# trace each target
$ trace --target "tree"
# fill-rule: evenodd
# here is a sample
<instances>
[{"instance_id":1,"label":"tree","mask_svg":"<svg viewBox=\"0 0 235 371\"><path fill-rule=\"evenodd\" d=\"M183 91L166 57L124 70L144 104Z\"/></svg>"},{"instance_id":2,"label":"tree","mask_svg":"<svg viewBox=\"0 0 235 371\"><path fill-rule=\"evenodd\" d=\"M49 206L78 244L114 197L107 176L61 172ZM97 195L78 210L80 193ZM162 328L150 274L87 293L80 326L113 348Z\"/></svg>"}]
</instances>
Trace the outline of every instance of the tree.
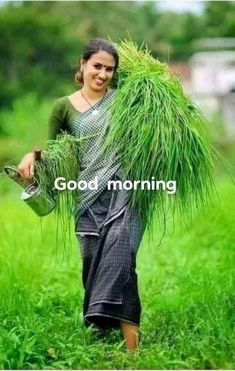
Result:
<instances>
[{"instance_id":1,"label":"tree","mask_svg":"<svg viewBox=\"0 0 235 371\"><path fill-rule=\"evenodd\" d=\"M204 15L204 37L235 37L235 3L231 1L208 1L206 3Z\"/></svg>"},{"instance_id":2,"label":"tree","mask_svg":"<svg viewBox=\"0 0 235 371\"><path fill-rule=\"evenodd\" d=\"M56 14L52 17L50 13L45 12L38 12L38 8L33 6L15 6L11 4L1 9L0 14L0 48L2 52L0 58L0 81L1 85L0 100L0 106L7 105L16 97L31 91L36 91L39 96L49 96L54 94L57 89L58 95L62 93L64 85L72 78L71 73L71 63L77 57L77 50L81 49L81 44L76 38L76 57L75 56L75 42L68 33L66 19Z\"/></svg>"}]
</instances>

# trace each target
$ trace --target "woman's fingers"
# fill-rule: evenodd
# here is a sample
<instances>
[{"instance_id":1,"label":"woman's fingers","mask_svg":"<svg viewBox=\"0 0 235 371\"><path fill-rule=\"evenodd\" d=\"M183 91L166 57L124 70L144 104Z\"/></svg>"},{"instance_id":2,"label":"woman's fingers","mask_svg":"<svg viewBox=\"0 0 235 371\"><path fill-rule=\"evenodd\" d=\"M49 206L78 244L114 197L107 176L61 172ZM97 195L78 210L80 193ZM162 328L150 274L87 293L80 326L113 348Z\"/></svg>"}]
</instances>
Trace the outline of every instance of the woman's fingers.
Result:
<instances>
[{"instance_id":1,"label":"woman's fingers","mask_svg":"<svg viewBox=\"0 0 235 371\"><path fill-rule=\"evenodd\" d=\"M34 167L35 161L33 160L30 164L29 169L29 173L32 178L34 175Z\"/></svg>"},{"instance_id":2,"label":"woman's fingers","mask_svg":"<svg viewBox=\"0 0 235 371\"><path fill-rule=\"evenodd\" d=\"M31 177L30 172L30 167L29 165L25 165L24 162L22 165L18 167L18 170L21 176L21 177L25 178L29 178Z\"/></svg>"},{"instance_id":3,"label":"woman's fingers","mask_svg":"<svg viewBox=\"0 0 235 371\"><path fill-rule=\"evenodd\" d=\"M17 169L22 177L25 178L32 178L34 175L34 162L35 164L34 154L32 153L28 153L28 154L24 156L24 157L20 163Z\"/></svg>"}]
</instances>

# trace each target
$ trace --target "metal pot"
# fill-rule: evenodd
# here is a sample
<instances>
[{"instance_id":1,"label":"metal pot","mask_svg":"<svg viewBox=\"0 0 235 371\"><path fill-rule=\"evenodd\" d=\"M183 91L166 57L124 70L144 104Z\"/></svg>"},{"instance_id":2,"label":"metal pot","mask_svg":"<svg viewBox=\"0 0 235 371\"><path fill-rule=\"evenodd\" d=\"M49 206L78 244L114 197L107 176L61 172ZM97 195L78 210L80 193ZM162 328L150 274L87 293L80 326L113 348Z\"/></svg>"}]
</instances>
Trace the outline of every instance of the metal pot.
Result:
<instances>
[{"instance_id":1,"label":"metal pot","mask_svg":"<svg viewBox=\"0 0 235 371\"><path fill-rule=\"evenodd\" d=\"M32 209L38 216L43 216L47 215L54 209L56 205L56 201L44 190L40 186L36 178L30 181L30 185L28 180L24 180L21 176L17 170L9 166L5 166L4 169L5 172L8 177L16 182L24 188L25 188L21 195L21 200L25 201Z\"/></svg>"},{"instance_id":2,"label":"metal pot","mask_svg":"<svg viewBox=\"0 0 235 371\"><path fill-rule=\"evenodd\" d=\"M44 192L36 180L34 183L30 185L22 192L21 196L21 200L25 201L33 210L38 216L43 216L47 215L54 209L56 204L55 200L51 197L45 192Z\"/></svg>"}]
</instances>

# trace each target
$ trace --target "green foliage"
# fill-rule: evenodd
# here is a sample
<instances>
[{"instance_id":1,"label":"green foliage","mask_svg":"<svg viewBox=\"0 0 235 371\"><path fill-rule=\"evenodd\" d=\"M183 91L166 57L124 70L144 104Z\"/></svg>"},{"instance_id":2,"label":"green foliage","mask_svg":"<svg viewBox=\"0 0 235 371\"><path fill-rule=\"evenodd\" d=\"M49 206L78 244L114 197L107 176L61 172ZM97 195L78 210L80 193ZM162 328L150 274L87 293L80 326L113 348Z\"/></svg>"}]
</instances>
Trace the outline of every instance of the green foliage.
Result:
<instances>
[{"instance_id":1,"label":"green foliage","mask_svg":"<svg viewBox=\"0 0 235 371\"><path fill-rule=\"evenodd\" d=\"M153 52L154 56L169 62L180 60L180 61L188 59L194 52L193 45L193 41L198 38L203 37L201 31L203 24L204 26L203 18L189 13L178 14L173 12L168 11L164 13L160 14L157 24L155 26L155 38L159 38L159 48L157 44L153 50L151 44L148 44Z\"/></svg>"},{"instance_id":2,"label":"green foliage","mask_svg":"<svg viewBox=\"0 0 235 371\"><path fill-rule=\"evenodd\" d=\"M0 158L0 164L2 165L8 162L15 164L20 160L25 153L31 151L33 146L43 147L47 136L48 117L51 110L52 104L52 100L39 100L35 94L31 93L16 99L13 103L11 108L6 108L0 112L0 131L1 135Z\"/></svg>"},{"instance_id":3,"label":"green foliage","mask_svg":"<svg viewBox=\"0 0 235 371\"><path fill-rule=\"evenodd\" d=\"M140 187L132 192L132 204L140 210L144 221L149 226L155 207L159 214L159 219L163 218L162 214L170 206L181 214L183 209L191 212L196 208L205 204L213 189L213 175L212 148L206 134L206 120L198 109L184 93L181 85L177 78L172 74L166 65L154 59L148 50L143 48L139 50L133 42L124 41L117 46L121 60L118 78L118 85L114 100L110 108L111 114L110 127L104 147L110 152L118 144L118 160L127 173L127 179L134 180L151 180L153 176L157 180L168 181L172 180L176 181L177 192L171 197L166 198L163 192L144 192Z\"/></svg>"},{"instance_id":4,"label":"green foliage","mask_svg":"<svg viewBox=\"0 0 235 371\"><path fill-rule=\"evenodd\" d=\"M235 6L234 2L230 1L208 1L205 8L204 19L204 26L203 31L204 37L235 37L235 19L234 14L235 10Z\"/></svg>"},{"instance_id":5,"label":"green foliage","mask_svg":"<svg viewBox=\"0 0 235 371\"><path fill-rule=\"evenodd\" d=\"M55 200L55 206L53 213L55 216L57 224L57 229L60 229L64 235L69 231L71 223L71 219L74 213L75 202L78 197L78 192L67 190L59 191L54 188L54 182L59 177L63 177L67 181L73 180L78 182L79 174L79 157L82 144L82 139L78 139L72 136L66 134L58 136L56 140L47 141L45 150L43 153L43 157L41 161L37 161L36 164L35 175L43 192ZM66 237L63 242L66 249Z\"/></svg>"},{"instance_id":6,"label":"green foliage","mask_svg":"<svg viewBox=\"0 0 235 371\"><path fill-rule=\"evenodd\" d=\"M2 133L6 136L14 137L19 139L21 138L28 143L28 140L36 139L40 134L42 138L39 141L45 138L45 132L47 128L47 123L49 111L50 110L49 105L51 105L51 101L48 102L44 101L40 101L35 94L31 93L18 98L14 101L11 109L2 110L0 113L0 121L1 129Z\"/></svg>"},{"instance_id":7,"label":"green foliage","mask_svg":"<svg viewBox=\"0 0 235 371\"><path fill-rule=\"evenodd\" d=\"M28 1L24 2L6 2L0 6L0 47L1 51L0 62L0 107L8 106L20 95L33 91L40 97L47 97L64 95L73 88L73 76L76 69L83 45L91 38L98 36L111 39L116 42L129 36L140 45L145 41L153 51L153 56L166 61L180 60L189 58L193 52L193 41L198 38L219 36L234 37L234 19L233 15L235 4L231 2L211 1L205 3L205 14L200 15L188 13L179 14L172 11L162 12L158 11L158 2L100 1L81 1L77 2L67 1Z\"/></svg>"}]
</instances>

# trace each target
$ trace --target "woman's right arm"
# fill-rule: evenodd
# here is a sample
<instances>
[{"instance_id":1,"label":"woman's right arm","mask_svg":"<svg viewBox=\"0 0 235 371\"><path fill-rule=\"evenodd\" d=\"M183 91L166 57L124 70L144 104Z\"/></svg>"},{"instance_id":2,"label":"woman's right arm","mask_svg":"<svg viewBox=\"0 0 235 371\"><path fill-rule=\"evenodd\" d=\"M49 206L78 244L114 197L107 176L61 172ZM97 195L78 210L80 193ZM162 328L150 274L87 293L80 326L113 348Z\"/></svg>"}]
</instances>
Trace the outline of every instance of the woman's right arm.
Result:
<instances>
[{"instance_id":1,"label":"woman's right arm","mask_svg":"<svg viewBox=\"0 0 235 371\"><path fill-rule=\"evenodd\" d=\"M48 139L52 140L56 139L56 137L62 130L66 130L66 124L64 118L63 106L62 105L60 99L58 99L55 103L53 107L49 118L48 127ZM24 156L19 165L17 169L22 177L28 179L26 178L30 179L34 177L35 162L36 160L40 159L40 155L41 151L40 150L36 150L28 153Z\"/></svg>"}]
</instances>

